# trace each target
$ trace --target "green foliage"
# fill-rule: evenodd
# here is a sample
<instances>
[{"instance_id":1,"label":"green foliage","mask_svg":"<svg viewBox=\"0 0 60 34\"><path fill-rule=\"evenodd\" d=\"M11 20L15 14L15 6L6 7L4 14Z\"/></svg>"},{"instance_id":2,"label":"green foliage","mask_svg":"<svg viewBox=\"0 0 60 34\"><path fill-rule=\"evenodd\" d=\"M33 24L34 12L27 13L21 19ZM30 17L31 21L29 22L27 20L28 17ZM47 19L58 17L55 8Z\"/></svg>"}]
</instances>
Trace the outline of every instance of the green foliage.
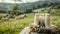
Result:
<instances>
[{"instance_id":1,"label":"green foliage","mask_svg":"<svg viewBox=\"0 0 60 34\"><path fill-rule=\"evenodd\" d=\"M6 14L0 14L0 19L6 16Z\"/></svg>"},{"instance_id":2,"label":"green foliage","mask_svg":"<svg viewBox=\"0 0 60 34\"><path fill-rule=\"evenodd\" d=\"M3 16L0 16L0 20L2 17Z\"/></svg>"},{"instance_id":3,"label":"green foliage","mask_svg":"<svg viewBox=\"0 0 60 34\"><path fill-rule=\"evenodd\" d=\"M26 9L26 12L24 13L31 13L32 11L32 9Z\"/></svg>"},{"instance_id":4,"label":"green foliage","mask_svg":"<svg viewBox=\"0 0 60 34\"><path fill-rule=\"evenodd\" d=\"M18 10L19 8L19 4L15 4L12 9L13 10Z\"/></svg>"},{"instance_id":5,"label":"green foliage","mask_svg":"<svg viewBox=\"0 0 60 34\"><path fill-rule=\"evenodd\" d=\"M15 14L17 16L21 14L19 10L19 4L15 4L12 8L12 9L8 11L8 14L12 16L12 18Z\"/></svg>"}]
</instances>

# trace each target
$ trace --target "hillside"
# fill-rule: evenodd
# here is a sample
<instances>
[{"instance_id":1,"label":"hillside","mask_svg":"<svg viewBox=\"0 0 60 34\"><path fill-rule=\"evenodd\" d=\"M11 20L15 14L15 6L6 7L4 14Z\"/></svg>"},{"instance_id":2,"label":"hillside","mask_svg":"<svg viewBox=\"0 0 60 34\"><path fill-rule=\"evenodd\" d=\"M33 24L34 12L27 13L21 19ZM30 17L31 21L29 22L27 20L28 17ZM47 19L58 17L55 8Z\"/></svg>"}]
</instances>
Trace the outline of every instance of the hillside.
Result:
<instances>
[{"instance_id":1,"label":"hillside","mask_svg":"<svg viewBox=\"0 0 60 34\"><path fill-rule=\"evenodd\" d=\"M33 9L33 7L38 8L38 5L42 7L43 6L45 6L42 4L49 4L47 3L51 4L49 3L54 3L56 2L53 0L46 1L48 0L45 1L43 0L44 1L39 0L41 1L31 2L23 3L19 3L18 2L20 11L26 11L26 9ZM1 6L0 10L3 10L1 9L5 10L6 13L9 9L10 9L16 4L14 3L0 3L0 8ZM57 2L59 1L57 0L56 0ZM54 2L53 2L53 1L54 1Z\"/></svg>"}]
</instances>

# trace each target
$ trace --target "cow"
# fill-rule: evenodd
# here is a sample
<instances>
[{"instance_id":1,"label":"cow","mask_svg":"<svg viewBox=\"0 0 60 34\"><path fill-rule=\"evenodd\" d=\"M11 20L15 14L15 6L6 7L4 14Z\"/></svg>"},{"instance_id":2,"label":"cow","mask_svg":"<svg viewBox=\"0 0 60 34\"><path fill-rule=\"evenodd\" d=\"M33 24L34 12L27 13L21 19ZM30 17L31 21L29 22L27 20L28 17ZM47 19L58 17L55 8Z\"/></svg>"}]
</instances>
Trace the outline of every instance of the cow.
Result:
<instances>
[{"instance_id":1,"label":"cow","mask_svg":"<svg viewBox=\"0 0 60 34\"><path fill-rule=\"evenodd\" d=\"M1 18L2 21L8 21L10 19L6 17L7 18Z\"/></svg>"},{"instance_id":2,"label":"cow","mask_svg":"<svg viewBox=\"0 0 60 34\"><path fill-rule=\"evenodd\" d=\"M19 15L18 17L17 15L15 19L25 19L23 18L27 16L25 15Z\"/></svg>"}]
</instances>

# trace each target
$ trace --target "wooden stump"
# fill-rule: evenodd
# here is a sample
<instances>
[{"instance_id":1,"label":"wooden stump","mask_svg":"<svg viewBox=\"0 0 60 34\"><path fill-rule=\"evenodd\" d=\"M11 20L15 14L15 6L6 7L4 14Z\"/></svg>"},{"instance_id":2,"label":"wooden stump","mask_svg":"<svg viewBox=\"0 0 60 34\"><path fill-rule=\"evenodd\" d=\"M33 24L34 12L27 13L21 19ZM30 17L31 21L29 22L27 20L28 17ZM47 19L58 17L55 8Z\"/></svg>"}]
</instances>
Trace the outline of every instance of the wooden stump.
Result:
<instances>
[{"instance_id":1,"label":"wooden stump","mask_svg":"<svg viewBox=\"0 0 60 34\"><path fill-rule=\"evenodd\" d=\"M55 32L54 30L54 32L49 29L43 29L39 31L30 31L32 30L28 27L26 27L19 33L22 34L60 34L60 29L57 28Z\"/></svg>"},{"instance_id":2,"label":"wooden stump","mask_svg":"<svg viewBox=\"0 0 60 34\"><path fill-rule=\"evenodd\" d=\"M38 33L37 31L37 34L60 34L60 29L57 29L57 31L54 31L54 32L50 30L44 29L42 31L41 29Z\"/></svg>"},{"instance_id":3,"label":"wooden stump","mask_svg":"<svg viewBox=\"0 0 60 34\"><path fill-rule=\"evenodd\" d=\"M56 27L52 27L48 28L41 29L39 30L38 28L38 31L34 30L30 31L33 32L37 32L37 34L60 34L60 29Z\"/></svg>"}]
</instances>

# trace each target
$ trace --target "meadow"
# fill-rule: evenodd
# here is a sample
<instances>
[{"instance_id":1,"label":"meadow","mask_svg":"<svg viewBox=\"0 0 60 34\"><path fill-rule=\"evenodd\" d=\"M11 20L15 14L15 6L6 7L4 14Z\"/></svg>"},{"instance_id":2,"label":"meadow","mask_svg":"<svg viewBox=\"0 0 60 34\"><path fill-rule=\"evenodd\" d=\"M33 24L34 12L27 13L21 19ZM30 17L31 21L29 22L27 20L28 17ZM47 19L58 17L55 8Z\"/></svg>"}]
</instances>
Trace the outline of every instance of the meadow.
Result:
<instances>
[{"instance_id":1,"label":"meadow","mask_svg":"<svg viewBox=\"0 0 60 34\"><path fill-rule=\"evenodd\" d=\"M23 19L18 19L12 18L8 20L10 21L4 21L0 20L0 34L19 34L24 27L29 26L29 24L34 23L34 17L35 13L27 13L29 14L24 14L27 16ZM52 24L58 27L59 29L60 27L60 16L58 15L53 15L51 14L50 20L51 24ZM41 10L45 8L42 8L40 9L33 10L33 12L40 13L41 13ZM0 14L0 16L5 16L7 14ZM52 11L54 11L53 9ZM44 11L44 13L45 13L45 12Z\"/></svg>"}]
</instances>

